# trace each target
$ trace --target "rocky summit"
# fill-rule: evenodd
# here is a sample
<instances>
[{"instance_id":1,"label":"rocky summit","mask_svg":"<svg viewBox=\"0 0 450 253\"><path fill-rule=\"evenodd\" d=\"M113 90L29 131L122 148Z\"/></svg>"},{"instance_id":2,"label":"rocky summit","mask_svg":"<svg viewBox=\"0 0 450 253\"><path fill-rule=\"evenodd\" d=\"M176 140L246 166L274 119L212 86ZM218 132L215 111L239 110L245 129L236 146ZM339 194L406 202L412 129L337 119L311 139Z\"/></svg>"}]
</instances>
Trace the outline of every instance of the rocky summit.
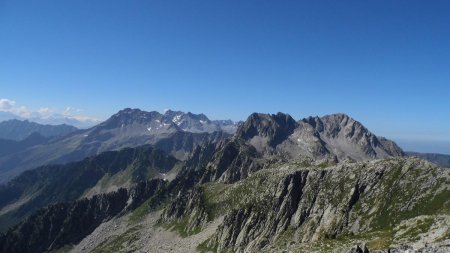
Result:
<instances>
[{"instance_id":1,"label":"rocky summit","mask_svg":"<svg viewBox=\"0 0 450 253\"><path fill-rule=\"evenodd\" d=\"M263 114L252 114L241 126L237 131L237 137L241 138L261 152L268 154L272 154L286 157L290 159L294 159L309 158L313 159L324 158L330 158L338 160L344 160L348 159L356 161L384 158L392 156L404 156L403 151L393 142L382 137L377 137L360 123L347 115L343 114L328 115L323 117L309 117L297 122L290 116L281 112L275 115Z\"/></svg>"},{"instance_id":2,"label":"rocky summit","mask_svg":"<svg viewBox=\"0 0 450 253\"><path fill-rule=\"evenodd\" d=\"M416 156L408 156L392 141L374 134L356 120L345 114L336 114L297 120L284 113L271 114L253 113L244 122L214 121L203 115L168 110L164 114L133 109L124 109L104 122L90 129L53 140L40 141L41 150L63 149L69 157L82 153L77 161L58 165L43 165L27 171L0 187L0 252L10 253L69 252L350 252L450 252L450 170ZM58 161L64 163L65 159L53 157Z\"/></svg>"}]
</instances>

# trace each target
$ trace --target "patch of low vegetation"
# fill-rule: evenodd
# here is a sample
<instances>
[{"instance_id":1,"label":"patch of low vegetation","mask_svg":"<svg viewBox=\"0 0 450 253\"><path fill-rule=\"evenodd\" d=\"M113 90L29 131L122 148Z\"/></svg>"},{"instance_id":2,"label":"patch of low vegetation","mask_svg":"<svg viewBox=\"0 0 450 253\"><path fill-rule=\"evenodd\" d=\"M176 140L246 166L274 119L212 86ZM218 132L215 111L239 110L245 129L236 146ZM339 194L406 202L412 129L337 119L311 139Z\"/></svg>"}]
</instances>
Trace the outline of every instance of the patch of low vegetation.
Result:
<instances>
[{"instance_id":1,"label":"patch of low vegetation","mask_svg":"<svg viewBox=\"0 0 450 253\"><path fill-rule=\"evenodd\" d=\"M381 181L380 188L383 193L367 198L366 205L371 206L375 206L379 211L368 215L361 213L362 220L372 220L370 226L374 231L379 230L392 229L402 221L422 215L446 214L450 214L450 190L441 187L446 183L439 182L435 182L427 188L418 188L414 186L417 184L426 184L422 181L427 179L427 177L422 177L422 174L413 174L419 170L414 167L405 168L405 164L398 163L389 165L392 169L386 170ZM354 210L360 210L361 204L357 203ZM430 168L430 174L439 168Z\"/></svg>"},{"instance_id":2,"label":"patch of low vegetation","mask_svg":"<svg viewBox=\"0 0 450 253\"><path fill-rule=\"evenodd\" d=\"M129 222L133 224L137 223L143 220L146 215L150 213L149 200L147 200L139 206L139 207L132 211L131 215L129 217Z\"/></svg>"},{"instance_id":3,"label":"patch of low vegetation","mask_svg":"<svg viewBox=\"0 0 450 253\"><path fill-rule=\"evenodd\" d=\"M331 252L338 248L342 248L347 250L357 244L362 245L360 244L366 243L368 248L372 250L385 250L389 248L392 243L393 239L393 234L392 230L379 230L381 231L367 232L369 233L354 234L350 232L344 232L333 239L329 238L325 238L318 242L312 244L312 247L317 249L321 252Z\"/></svg>"},{"instance_id":4,"label":"patch of low vegetation","mask_svg":"<svg viewBox=\"0 0 450 253\"><path fill-rule=\"evenodd\" d=\"M367 245L370 249L377 250L387 250L392 243L393 239L393 234L392 230L387 230L379 231L374 233L368 234L369 235L364 237L367 239Z\"/></svg>"},{"instance_id":5,"label":"patch of low vegetation","mask_svg":"<svg viewBox=\"0 0 450 253\"><path fill-rule=\"evenodd\" d=\"M296 161L292 162L292 164L300 167L307 168L311 166L312 166L312 165L311 161L307 160L299 160L301 161Z\"/></svg>"},{"instance_id":6,"label":"patch of low vegetation","mask_svg":"<svg viewBox=\"0 0 450 253\"><path fill-rule=\"evenodd\" d=\"M185 238L192 235L197 234L201 232L201 227L196 226L192 228L189 228L189 218L185 216L180 219L167 223L157 224L168 230L176 232L182 237Z\"/></svg>"},{"instance_id":7,"label":"patch of low vegetation","mask_svg":"<svg viewBox=\"0 0 450 253\"><path fill-rule=\"evenodd\" d=\"M224 184L220 183L210 183L202 185L203 197L203 201L206 212L207 211L209 219L211 220L226 212L227 208L223 208L225 204L225 200L223 198L224 194L228 188L229 185Z\"/></svg>"},{"instance_id":8,"label":"patch of low vegetation","mask_svg":"<svg viewBox=\"0 0 450 253\"><path fill-rule=\"evenodd\" d=\"M417 220L416 224L407 228L405 233L402 236L408 238L413 241L421 239L420 238L420 234L425 233L430 230L431 227L434 221L434 219L432 218L424 218L426 219L421 219Z\"/></svg>"},{"instance_id":9,"label":"patch of low vegetation","mask_svg":"<svg viewBox=\"0 0 450 253\"><path fill-rule=\"evenodd\" d=\"M267 187L270 183L263 171L262 171L243 180L237 184L231 185L219 183L212 183L204 184L202 187L204 194L204 204L209 216L210 220L214 219L230 210L243 207L250 203L256 203L267 198ZM272 176L271 181L276 180Z\"/></svg>"},{"instance_id":10,"label":"patch of low vegetation","mask_svg":"<svg viewBox=\"0 0 450 253\"><path fill-rule=\"evenodd\" d=\"M148 199L144 202L138 207L132 211L130 216L129 217L128 221L132 224L134 224L138 223L144 219L148 214L155 211L159 211L165 208L167 204L167 201L159 201L159 199L157 195Z\"/></svg>"}]
</instances>

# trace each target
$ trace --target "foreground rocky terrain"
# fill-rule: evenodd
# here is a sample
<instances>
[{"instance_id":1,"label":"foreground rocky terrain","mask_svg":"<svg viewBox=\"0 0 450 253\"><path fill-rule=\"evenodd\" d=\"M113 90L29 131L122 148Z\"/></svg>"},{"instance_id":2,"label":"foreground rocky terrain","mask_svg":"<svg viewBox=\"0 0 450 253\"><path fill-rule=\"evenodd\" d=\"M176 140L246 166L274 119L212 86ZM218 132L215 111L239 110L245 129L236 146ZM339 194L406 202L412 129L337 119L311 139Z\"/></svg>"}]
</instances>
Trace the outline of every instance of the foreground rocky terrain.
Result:
<instances>
[{"instance_id":1,"label":"foreground rocky terrain","mask_svg":"<svg viewBox=\"0 0 450 253\"><path fill-rule=\"evenodd\" d=\"M46 199L48 205L23 218L19 224L11 228L0 237L0 252L244 252L351 252L396 252L411 250L425 252L450 252L450 170L416 157L407 157L395 143L374 135L358 122L344 114L307 118L296 122L287 114L280 113L275 115L253 114L239 126L234 137L217 140L205 140L193 149L187 159L180 161L162 150L149 147L110 153L106 156L108 163L86 162L70 168L87 174L93 167L98 171L107 171L88 187L79 190L75 198L61 200L48 198L52 193L48 192L37 197ZM115 184L122 177L128 178L126 171L135 172L142 176L125 184ZM131 160L118 159L121 163L110 162L116 157L126 157L123 153L135 154ZM35 188L48 189L49 185L35 182ZM76 191L78 184L67 187L66 192ZM101 155L87 161L104 161ZM18 197L8 202L17 204ZM61 171L71 170L62 166ZM0 199L8 195L0 193ZM28 197L35 202L34 196Z\"/></svg>"}]
</instances>

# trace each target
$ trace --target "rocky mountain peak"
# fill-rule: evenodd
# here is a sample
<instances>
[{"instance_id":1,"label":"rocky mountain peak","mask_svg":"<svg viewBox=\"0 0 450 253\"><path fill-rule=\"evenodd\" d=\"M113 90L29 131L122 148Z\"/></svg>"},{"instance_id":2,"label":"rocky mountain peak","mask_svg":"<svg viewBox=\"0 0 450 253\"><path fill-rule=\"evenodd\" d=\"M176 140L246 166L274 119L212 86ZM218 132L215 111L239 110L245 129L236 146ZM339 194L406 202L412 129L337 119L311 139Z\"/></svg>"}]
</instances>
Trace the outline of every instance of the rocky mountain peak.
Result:
<instances>
[{"instance_id":1,"label":"rocky mountain peak","mask_svg":"<svg viewBox=\"0 0 450 253\"><path fill-rule=\"evenodd\" d=\"M181 111L174 111L170 109L164 111L164 116L168 118L173 118L178 116L182 116L186 114L185 113Z\"/></svg>"},{"instance_id":2,"label":"rocky mountain peak","mask_svg":"<svg viewBox=\"0 0 450 253\"><path fill-rule=\"evenodd\" d=\"M197 133L202 132L208 132L210 133L221 130L220 126L216 124L209 120L207 116L203 114L195 114L190 112L184 113L186 112L168 110L164 113L164 117L167 122L171 122L175 124L179 127L184 131Z\"/></svg>"},{"instance_id":3,"label":"rocky mountain peak","mask_svg":"<svg viewBox=\"0 0 450 253\"><path fill-rule=\"evenodd\" d=\"M268 139L264 142L267 142L272 147L278 144L289 136L294 130L298 125L296 121L288 114L280 113L275 114L269 114L255 113L251 114L245 122L241 124L237 131L236 136L244 140L251 140L255 138L261 139L260 138Z\"/></svg>"},{"instance_id":4,"label":"rocky mountain peak","mask_svg":"<svg viewBox=\"0 0 450 253\"><path fill-rule=\"evenodd\" d=\"M344 160L348 158L352 160L361 161L392 156L404 156L403 151L393 142L383 138L379 138L371 132L359 122L347 115L342 113L333 114L320 117L309 117L297 122L287 114L279 113L272 115L268 114L254 113L240 126L235 137L245 141L256 148L259 152L271 154L280 154L284 157L289 157L293 159L300 159L306 157L314 159L321 158L334 157L338 160Z\"/></svg>"},{"instance_id":5,"label":"rocky mountain peak","mask_svg":"<svg viewBox=\"0 0 450 253\"><path fill-rule=\"evenodd\" d=\"M204 114L202 113L198 114L194 114L194 113L189 112L186 114L190 117L200 120L206 121L210 121L208 117Z\"/></svg>"},{"instance_id":6,"label":"rocky mountain peak","mask_svg":"<svg viewBox=\"0 0 450 253\"><path fill-rule=\"evenodd\" d=\"M213 132L222 131L229 134L235 134L237 127L237 123L230 120L210 120L204 113L197 114L190 112L185 113L185 112L180 111L166 110L164 114L165 119L174 123L184 131L196 133L201 132L207 132L211 133Z\"/></svg>"},{"instance_id":7,"label":"rocky mountain peak","mask_svg":"<svg viewBox=\"0 0 450 253\"><path fill-rule=\"evenodd\" d=\"M153 111L149 112L138 109L124 108L126 109L121 110L117 113L113 115L106 121L100 124L100 126L121 127L125 125L138 124L148 124L155 121L159 121L159 124L163 119L163 115L157 111Z\"/></svg>"},{"instance_id":8,"label":"rocky mountain peak","mask_svg":"<svg viewBox=\"0 0 450 253\"><path fill-rule=\"evenodd\" d=\"M368 135L373 136L368 129L364 127L361 123L357 121L345 114L339 113L337 114L327 115L320 118L326 127L324 130L327 135L334 137L338 135L341 130L344 130L346 138L352 138L354 134L364 135Z\"/></svg>"},{"instance_id":9,"label":"rocky mountain peak","mask_svg":"<svg viewBox=\"0 0 450 253\"><path fill-rule=\"evenodd\" d=\"M370 158L382 158L390 156L403 156L404 154L402 150L393 142L384 138L377 137L376 135L371 132L362 124L346 114L341 113L326 115L322 117L310 117L302 121L309 124L313 127L320 137L335 154L341 158L349 157L355 160L364 160Z\"/></svg>"}]
</instances>

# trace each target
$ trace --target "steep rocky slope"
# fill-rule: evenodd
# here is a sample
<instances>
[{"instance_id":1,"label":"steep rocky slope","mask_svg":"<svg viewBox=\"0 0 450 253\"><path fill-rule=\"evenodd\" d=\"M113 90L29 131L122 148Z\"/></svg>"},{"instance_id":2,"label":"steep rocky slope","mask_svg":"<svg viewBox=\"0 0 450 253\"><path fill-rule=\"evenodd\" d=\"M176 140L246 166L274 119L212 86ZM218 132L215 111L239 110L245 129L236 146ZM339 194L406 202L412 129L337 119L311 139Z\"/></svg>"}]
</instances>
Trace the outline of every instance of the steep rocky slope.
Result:
<instances>
[{"instance_id":1,"label":"steep rocky slope","mask_svg":"<svg viewBox=\"0 0 450 253\"><path fill-rule=\"evenodd\" d=\"M7 184L0 187L0 231L4 231L10 226L21 220L37 209L52 203L72 201L84 196L91 196L116 190L122 187L126 188L134 183L153 178L167 179L169 173L176 173L176 168L180 165L178 160L162 151L149 146L144 146L137 148L129 148L118 151L110 151L91 157L79 162L75 162L64 165L50 165L27 171Z\"/></svg>"},{"instance_id":2,"label":"steep rocky slope","mask_svg":"<svg viewBox=\"0 0 450 253\"><path fill-rule=\"evenodd\" d=\"M122 188L117 191L106 194L96 195L91 198L71 202L55 204L40 210L28 218L18 226L10 230L4 235L0 236L0 252L11 253L29 253L50 251L64 247L66 245L75 244L82 240L85 236L94 231L97 226L126 210L131 211L141 204L146 199L152 196L164 186L164 180L153 180L151 181L145 181L135 185L129 190Z\"/></svg>"}]
</instances>

